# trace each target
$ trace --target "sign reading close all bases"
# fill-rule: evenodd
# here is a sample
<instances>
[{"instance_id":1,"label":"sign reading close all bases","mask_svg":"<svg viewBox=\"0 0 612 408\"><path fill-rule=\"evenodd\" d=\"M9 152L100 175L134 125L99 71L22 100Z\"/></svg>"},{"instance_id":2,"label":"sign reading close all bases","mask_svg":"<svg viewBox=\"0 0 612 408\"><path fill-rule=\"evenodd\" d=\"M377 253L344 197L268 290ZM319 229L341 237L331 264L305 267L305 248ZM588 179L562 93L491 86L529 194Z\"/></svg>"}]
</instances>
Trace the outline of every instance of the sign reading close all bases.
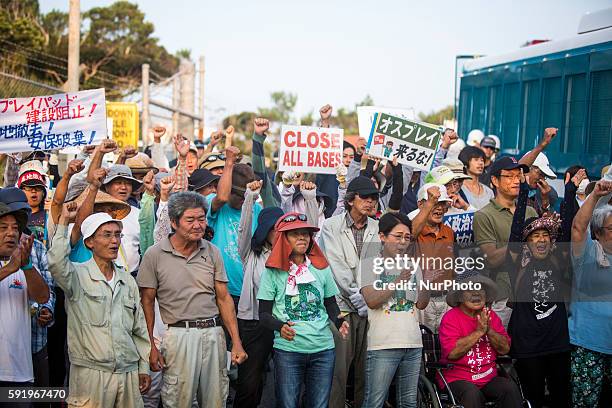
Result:
<instances>
[{"instance_id":1,"label":"sign reading close all bases","mask_svg":"<svg viewBox=\"0 0 612 408\"><path fill-rule=\"evenodd\" d=\"M441 138L443 129L439 127L409 120L383 113L376 113L372 126L366 150L368 155L384 159L391 160L396 155L399 163L408 165L414 168L428 171L430 169Z\"/></svg>"},{"instance_id":2,"label":"sign reading close all bases","mask_svg":"<svg viewBox=\"0 0 612 408\"><path fill-rule=\"evenodd\" d=\"M294 126L282 125L279 158L279 171L293 171L323 174L335 174L337 165L341 163L342 157L343 135L343 129L333 128L324 128L301 126Z\"/></svg>"},{"instance_id":3,"label":"sign reading close all bases","mask_svg":"<svg viewBox=\"0 0 612 408\"><path fill-rule=\"evenodd\" d=\"M139 139L139 117L138 108L136 103L122 102L108 102L106 106L108 117L113 119L113 126L112 137L117 143L120 148L127 146L131 146L136 147Z\"/></svg>"},{"instance_id":4,"label":"sign reading close all bases","mask_svg":"<svg viewBox=\"0 0 612 408\"><path fill-rule=\"evenodd\" d=\"M105 95L104 88L84 91L64 93L55 95L20 98L12 98L0 100L0 152L7 153L28 151L61 149L66 147L98 144L107 137Z\"/></svg>"}]
</instances>

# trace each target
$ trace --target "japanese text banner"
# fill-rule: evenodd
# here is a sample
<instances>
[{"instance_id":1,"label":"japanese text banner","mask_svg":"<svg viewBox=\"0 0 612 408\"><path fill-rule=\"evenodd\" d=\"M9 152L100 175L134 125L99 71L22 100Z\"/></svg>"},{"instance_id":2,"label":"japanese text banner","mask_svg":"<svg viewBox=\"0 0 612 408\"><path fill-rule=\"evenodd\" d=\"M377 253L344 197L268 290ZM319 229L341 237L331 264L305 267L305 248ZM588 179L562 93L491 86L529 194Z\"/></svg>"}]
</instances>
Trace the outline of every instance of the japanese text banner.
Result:
<instances>
[{"instance_id":1,"label":"japanese text banner","mask_svg":"<svg viewBox=\"0 0 612 408\"><path fill-rule=\"evenodd\" d=\"M292 126L282 125L279 159L279 171L293 171L322 174L335 174L337 165L341 163L343 146L343 129L333 128L322 128L302 126Z\"/></svg>"},{"instance_id":2,"label":"japanese text banner","mask_svg":"<svg viewBox=\"0 0 612 408\"><path fill-rule=\"evenodd\" d=\"M408 165L414 168L429 171L433 162L434 156L441 138L443 128L413 121L383 113L376 113L372 126L366 150L368 155L390 160L396 155L400 164Z\"/></svg>"},{"instance_id":3,"label":"japanese text banner","mask_svg":"<svg viewBox=\"0 0 612 408\"><path fill-rule=\"evenodd\" d=\"M72 92L47 96L41 96L22 98L13 98L0 100L0 152L9 153L38 150L49 150L100 143L102 139L107 138L105 95L104 89L97 89L77 92Z\"/></svg>"},{"instance_id":4,"label":"japanese text banner","mask_svg":"<svg viewBox=\"0 0 612 408\"><path fill-rule=\"evenodd\" d=\"M474 214L473 210L468 212L453 214L448 214L444 216L443 223L452 229L455 235L455 241L459 246L461 248L466 248L475 242L474 238L473 225Z\"/></svg>"}]
</instances>

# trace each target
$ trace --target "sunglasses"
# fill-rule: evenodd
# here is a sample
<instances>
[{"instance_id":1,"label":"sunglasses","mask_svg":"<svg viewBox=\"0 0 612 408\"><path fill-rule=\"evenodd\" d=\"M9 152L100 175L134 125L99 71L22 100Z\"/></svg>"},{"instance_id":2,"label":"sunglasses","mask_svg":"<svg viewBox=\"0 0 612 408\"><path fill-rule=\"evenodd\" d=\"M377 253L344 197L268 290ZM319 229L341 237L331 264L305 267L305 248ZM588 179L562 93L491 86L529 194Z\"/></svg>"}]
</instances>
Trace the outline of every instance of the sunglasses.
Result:
<instances>
[{"instance_id":1,"label":"sunglasses","mask_svg":"<svg viewBox=\"0 0 612 408\"><path fill-rule=\"evenodd\" d=\"M365 200L370 199L374 200L378 200L379 196L378 194L369 194L365 195L361 194L358 193L358 195L361 199Z\"/></svg>"},{"instance_id":2,"label":"sunglasses","mask_svg":"<svg viewBox=\"0 0 612 408\"><path fill-rule=\"evenodd\" d=\"M225 161L226 157L225 154L215 154L207 157L204 161L209 162L213 162L218 160Z\"/></svg>"},{"instance_id":3,"label":"sunglasses","mask_svg":"<svg viewBox=\"0 0 612 408\"><path fill-rule=\"evenodd\" d=\"M285 216L282 220L282 222L294 222L297 220L305 222L307 221L307 219L306 215L302 214L299 214L295 215L291 215Z\"/></svg>"}]
</instances>

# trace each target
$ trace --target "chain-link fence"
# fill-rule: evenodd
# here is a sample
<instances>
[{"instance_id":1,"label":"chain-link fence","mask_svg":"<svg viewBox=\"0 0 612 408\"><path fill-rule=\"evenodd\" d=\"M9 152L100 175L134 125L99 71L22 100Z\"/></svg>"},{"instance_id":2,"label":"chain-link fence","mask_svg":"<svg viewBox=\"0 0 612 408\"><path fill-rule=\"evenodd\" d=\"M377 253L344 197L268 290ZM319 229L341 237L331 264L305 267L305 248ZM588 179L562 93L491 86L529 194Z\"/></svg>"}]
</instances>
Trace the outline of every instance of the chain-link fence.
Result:
<instances>
[{"instance_id":1,"label":"chain-link fence","mask_svg":"<svg viewBox=\"0 0 612 408\"><path fill-rule=\"evenodd\" d=\"M5 72L0 71L0 99L19 97L23 97L44 95L54 93L62 92L61 89L49 84L43 83L37 80L33 80Z\"/></svg>"}]
</instances>

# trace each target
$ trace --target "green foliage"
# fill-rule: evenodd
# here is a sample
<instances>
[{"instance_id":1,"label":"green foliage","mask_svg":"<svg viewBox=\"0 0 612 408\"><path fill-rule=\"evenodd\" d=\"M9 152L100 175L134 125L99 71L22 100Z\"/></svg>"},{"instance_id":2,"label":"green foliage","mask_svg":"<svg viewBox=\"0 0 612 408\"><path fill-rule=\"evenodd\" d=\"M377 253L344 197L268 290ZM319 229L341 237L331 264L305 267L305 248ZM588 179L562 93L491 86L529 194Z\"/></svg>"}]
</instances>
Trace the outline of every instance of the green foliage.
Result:
<instances>
[{"instance_id":1,"label":"green foliage","mask_svg":"<svg viewBox=\"0 0 612 408\"><path fill-rule=\"evenodd\" d=\"M297 95L292 93L281 91L271 93L271 97L273 104L273 108L258 108L259 116L267 118L271 121L278 122L282 124L286 124L290 122L294 110L297 102Z\"/></svg>"},{"instance_id":2,"label":"green foliage","mask_svg":"<svg viewBox=\"0 0 612 408\"><path fill-rule=\"evenodd\" d=\"M222 123L224 129L231 125L234 127L237 134L241 134L248 138L250 138L253 132L253 121L257 115L256 113L252 112L245 111L238 114L231 115L225 118Z\"/></svg>"},{"instance_id":3,"label":"green foliage","mask_svg":"<svg viewBox=\"0 0 612 408\"><path fill-rule=\"evenodd\" d=\"M314 111L312 110L305 115L300 118L300 124L304 126L312 126L315 124Z\"/></svg>"},{"instance_id":4,"label":"green foliage","mask_svg":"<svg viewBox=\"0 0 612 408\"><path fill-rule=\"evenodd\" d=\"M454 106L450 105L437 111L433 111L427 114L423 113L418 113L419 120L430 124L439 125L443 124L444 120L448 120L453 119L453 107Z\"/></svg>"},{"instance_id":5,"label":"green foliage","mask_svg":"<svg viewBox=\"0 0 612 408\"><path fill-rule=\"evenodd\" d=\"M190 60L191 58L191 50L189 49L180 49L176 51L175 56L180 59L182 58Z\"/></svg>"},{"instance_id":6,"label":"green foliage","mask_svg":"<svg viewBox=\"0 0 612 408\"><path fill-rule=\"evenodd\" d=\"M107 7L96 7L81 13L80 88L85 89L103 87L107 89L107 96L118 98L137 90L140 84L142 63L149 63L152 71L159 77L169 76L175 72L178 66L178 59L161 46L153 35L154 27L152 23L145 20L145 15L136 5L125 1L118 1ZM67 79L68 19L67 13L54 10L41 15L37 0L0 0L0 46L4 58L0 61L0 68L8 72L51 84L57 87L63 86Z\"/></svg>"}]
</instances>

